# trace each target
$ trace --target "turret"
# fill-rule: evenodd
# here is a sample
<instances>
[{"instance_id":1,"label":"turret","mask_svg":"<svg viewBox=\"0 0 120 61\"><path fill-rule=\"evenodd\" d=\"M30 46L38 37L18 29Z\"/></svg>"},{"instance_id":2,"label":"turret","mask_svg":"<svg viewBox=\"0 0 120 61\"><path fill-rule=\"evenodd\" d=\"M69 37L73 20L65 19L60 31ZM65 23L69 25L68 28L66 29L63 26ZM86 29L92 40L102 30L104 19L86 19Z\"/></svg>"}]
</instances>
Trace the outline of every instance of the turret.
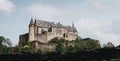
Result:
<instances>
[{"instance_id":1,"label":"turret","mask_svg":"<svg viewBox=\"0 0 120 61\"><path fill-rule=\"evenodd\" d=\"M74 23L72 21L72 27L74 27Z\"/></svg>"},{"instance_id":2,"label":"turret","mask_svg":"<svg viewBox=\"0 0 120 61\"><path fill-rule=\"evenodd\" d=\"M32 17L29 25L29 27L34 25L33 19Z\"/></svg>"},{"instance_id":3,"label":"turret","mask_svg":"<svg viewBox=\"0 0 120 61\"><path fill-rule=\"evenodd\" d=\"M34 41L35 36L34 31L34 23L32 17L29 25L29 42Z\"/></svg>"},{"instance_id":4,"label":"turret","mask_svg":"<svg viewBox=\"0 0 120 61\"><path fill-rule=\"evenodd\" d=\"M36 18L34 24L36 27L37 25Z\"/></svg>"},{"instance_id":5,"label":"turret","mask_svg":"<svg viewBox=\"0 0 120 61\"><path fill-rule=\"evenodd\" d=\"M38 31L36 19L35 18L34 27L34 33L35 35L38 34ZM35 39L36 41L36 38Z\"/></svg>"}]
</instances>

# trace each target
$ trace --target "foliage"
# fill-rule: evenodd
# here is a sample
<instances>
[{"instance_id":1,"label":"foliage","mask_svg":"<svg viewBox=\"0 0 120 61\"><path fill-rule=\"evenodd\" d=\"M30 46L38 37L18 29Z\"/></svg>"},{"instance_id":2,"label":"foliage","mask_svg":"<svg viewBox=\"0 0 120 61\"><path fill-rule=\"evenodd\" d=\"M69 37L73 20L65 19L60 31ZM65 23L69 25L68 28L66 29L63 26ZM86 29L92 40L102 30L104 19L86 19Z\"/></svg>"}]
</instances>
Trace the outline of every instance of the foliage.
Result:
<instances>
[{"instance_id":1,"label":"foliage","mask_svg":"<svg viewBox=\"0 0 120 61\"><path fill-rule=\"evenodd\" d=\"M32 43L31 42L27 42L26 45L25 44L23 48L22 46L21 53L34 53L35 51L33 47L32 48Z\"/></svg>"},{"instance_id":2,"label":"foliage","mask_svg":"<svg viewBox=\"0 0 120 61\"><path fill-rule=\"evenodd\" d=\"M32 49L28 47L25 47L24 49L23 47L21 53L33 53Z\"/></svg>"},{"instance_id":3,"label":"foliage","mask_svg":"<svg viewBox=\"0 0 120 61\"><path fill-rule=\"evenodd\" d=\"M38 48L37 53L41 53L42 52L40 48L39 50Z\"/></svg>"},{"instance_id":4,"label":"foliage","mask_svg":"<svg viewBox=\"0 0 120 61\"><path fill-rule=\"evenodd\" d=\"M56 37L52 39L48 42L51 43L58 43L62 42L67 43L65 42L69 41L62 38L60 38Z\"/></svg>"},{"instance_id":5,"label":"foliage","mask_svg":"<svg viewBox=\"0 0 120 61\"><path fill-rule=\"evenodd\" d=\"M68 53L73 53L74 52L74 48L71 44L70 46L67 46L65 52Z\"/></svg>"},{"instance_id":6,"label":"foliage","mask_svg":"<svg viewBox=\"0 0 120 61\"><path fill-rule=\"evenodd\" d=\"M86 38L84 39L76 39L75 42L75 49L76 51L85 50L91 50L99 48L101 48L100 44L98 40L90 39L91 38Z\"/></svg>"},{"instance_id":7,"label":"foliage","mask_svg":"<svg viewBox=\"0 0 120 61\"><path fill-rule=\"evenodd\" d=\"M6 46L0 46L0 54L4 54L8 52L8 51Z\"/></svg>"},{"instance_id":8,"label":"foliage","mask_svg":"<svg viewBox=\"0 0 120 61\"><path fill-rule=\"evenodd\" d=\"M64 52L68 53L80 51L83 50L81 51L86 50L91 50L99 48L101 48L99 41L97 40L92 39L88 38L83 39L79 38L76 38L76 41L75 39L73 45L65 45L68 43L64 42L59 42L56 47L57 48L55 48L57 52L59 52L64 53ZM57 41L59 41L58 39Z\"/></svg>"},{"instance_id":9,"label":"foliage","mask_svg":"<svg viewBox=\"0 0 120 61\"><path fill-rule=\"evenodd\" d=\"M65 45L65 44L61 42L59 43L58 44L55 49L57 52L64 53L65 51L66 46Z\"/></svg>"},{"instance_id":10,"label":"foliage","mask_svg":"<svg viewBox=\"0 0 120 61\"><path fill-rule=\"evenodd\" d=\"M12 45L11 41L10 40L10 39L3 37L5 36L0 36L0 54L5 54L9 52L10 48Z\"/></svg>"},{"instance_id":11,"label":"foliage","mask_svg":"<svg viewBox=\"0 0 120 61\"><path fill-rule=\"evenodd\" d=\"M110 42L106 43L108 44L103 44L103 47L106 48L111 48L115 47L114 44L113 44Z\"/></svg>"},{"instance_id":12,"label":"foliage","mask_svg":"<svg viewBox=\"0 0 120 61\"><path fill-rule=\"evenodd\" d=\"M75 38L77 39L72 41L74 42L70 42L73 44L69 45L70 41L68 44L68 41L64 39L60 38L62 39L55 38L53 39L48 43L56 43L56 45L55 50L60 53L70 53L77 52L83 50L91 50L99 48L101 48L99 41L97 40L92 39L88 38L82 39L79 37L80 38ZM41 52L40 48L39 50L35 50L33 47L31 42L28 42L23 45L24 44L20 44L14 47L7 47L12 45L11 44L10 40L2 36L0 36L0 54L16 54L21 53L19 54L24 53L37 53L35 52L40 53L41 53ZM112 47L111 46L113 47L114 45L113 44L109 42L108 44L107 42L106 46ZM49 51L48 49L47 51Z\"/></svg>"},{"instance_id":13,"label":"foliage","mask_svg":"<svg viewBox=\"0 0 120 61\"><path fill-rule=\"evenodd\" d=\"M12 45L12 44L10 40L11 39L6 38L2 36L0 36L0 46L6 46L11 47Z\"/></svg>"}]
</instances>

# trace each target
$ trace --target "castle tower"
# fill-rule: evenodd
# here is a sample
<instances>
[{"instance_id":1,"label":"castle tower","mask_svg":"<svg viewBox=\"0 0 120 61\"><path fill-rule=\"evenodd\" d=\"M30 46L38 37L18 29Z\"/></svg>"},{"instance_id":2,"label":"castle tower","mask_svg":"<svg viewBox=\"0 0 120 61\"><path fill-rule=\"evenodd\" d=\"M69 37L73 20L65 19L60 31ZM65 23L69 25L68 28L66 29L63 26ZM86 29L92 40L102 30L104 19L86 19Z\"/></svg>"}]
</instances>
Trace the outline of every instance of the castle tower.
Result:
<instances>
[{"instance_id":1,"label":"castle tower","mask_svg":"<svg viewBox=\"0 0 120 61\"><path fill-rule=\"evenodd\" d=\"M34 29L34 23L32 17L29 25L29 42L34 41L35 37L35 35L34 32L35 34Z\"/></svg>"},{"instance_id":2,"label":"castle tower","mask_svg":"<svg viewBox=\"0 0 120 61\"><path fill-rule=\"evenodd\" d=\"M36 20L35 18L34 27L34 34L36 35L38 32Z\"/></svg>"},{"instance_id":3,"label":"castle tower","mask_svg":"<svg viewBox=\"0 0 120 61\"><path fill-rule=\"evenodd\" d=\"M34 40L38 40L38 35L37 37L38 31L38 29L36 20L35 18L34 27L34 33L35 37Z\"/></svg>"}]
</instances>

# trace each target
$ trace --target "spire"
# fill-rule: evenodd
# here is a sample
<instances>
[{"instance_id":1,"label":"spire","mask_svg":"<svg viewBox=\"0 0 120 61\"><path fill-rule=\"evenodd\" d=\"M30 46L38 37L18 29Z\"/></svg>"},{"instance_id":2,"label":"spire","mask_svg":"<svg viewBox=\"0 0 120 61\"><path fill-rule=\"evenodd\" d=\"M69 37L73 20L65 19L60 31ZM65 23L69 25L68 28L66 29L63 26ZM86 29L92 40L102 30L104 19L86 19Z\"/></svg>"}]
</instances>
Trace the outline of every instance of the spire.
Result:
<instances>
[{"instance_id":1,"label":"spire","mask_svg":"<svg viewBox=\"0 0 120 61\"><path fill-rule=\"evenodd\" d=\"M34 24L33 19L32 17L29 25L29 26L33 26Z\"/></svg>"},{"instance_id":2,"label":"spire","mask_svg":"<svg viewBox=\"0 0 120 61\"><path fill-rule=\"evenodd\" d=\"M74 27L74 23L72 21L72 27Z\"/></svg>"},{"instance_id":3,"label":"spire","mask_svg":"<svg viewBox=\"0 0 120 61\"><path fill-rule=\"evenodd\" d=\"M33 22L33 18L31 18L30 25L35 24Z\"/></svg>"},{"instance_id":4,"label":"spire","mask_svg":"<svg viewBox=\"0 0 120 61\"><path fill-rule=\"evenodd\" d=\"M34 24L35 25L37 25L36 18Z\"/></svg>"}]
</instances>

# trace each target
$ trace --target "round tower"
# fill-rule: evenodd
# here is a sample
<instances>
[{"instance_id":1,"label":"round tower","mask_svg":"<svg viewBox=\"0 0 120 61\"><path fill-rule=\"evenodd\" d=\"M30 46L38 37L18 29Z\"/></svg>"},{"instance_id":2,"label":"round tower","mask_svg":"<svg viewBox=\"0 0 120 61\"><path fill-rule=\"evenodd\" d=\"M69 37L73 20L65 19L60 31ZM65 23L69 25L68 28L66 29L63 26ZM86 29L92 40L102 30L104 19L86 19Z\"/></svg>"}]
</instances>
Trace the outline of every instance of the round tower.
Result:
<instances>
[{"instance_id":1,"label":"round tower","mask_svg":"<svg viewBox=\"0 0 120 61\"><path fill-rule=\"evenodd\" d=\"M35 39L35 35L34 32L35 34L34 29L34 23L32 17L29 25L29 42L36 40Z\"/></svg>"},{"instance_id":2,"label":"round tower","mask_svg":"<svg viewBox=\"0 0 120 61\"><path fill-rule=\"evenodd\" d=\"M38 34L37 36L38 32L38 29L36 20L35 18L34 27L34 37L35 35L34 40L38 41Z\"/></svg>"}]
</instances>

